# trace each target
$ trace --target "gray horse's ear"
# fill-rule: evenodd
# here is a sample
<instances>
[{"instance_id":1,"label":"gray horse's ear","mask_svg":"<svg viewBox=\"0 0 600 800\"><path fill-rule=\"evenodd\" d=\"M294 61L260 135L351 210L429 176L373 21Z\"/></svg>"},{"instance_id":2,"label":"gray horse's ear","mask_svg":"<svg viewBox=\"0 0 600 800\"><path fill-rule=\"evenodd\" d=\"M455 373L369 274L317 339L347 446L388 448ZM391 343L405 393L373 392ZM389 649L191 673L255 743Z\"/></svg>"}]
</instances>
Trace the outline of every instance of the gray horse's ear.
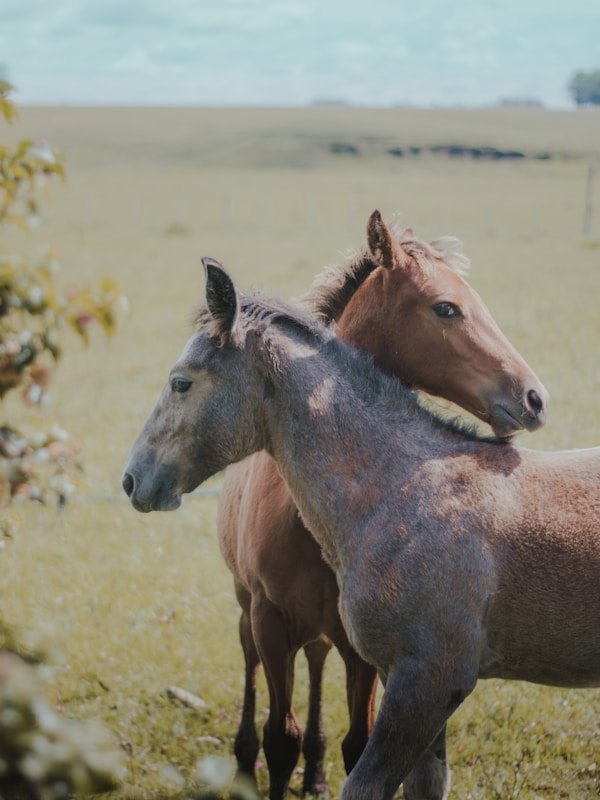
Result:
<instances>
[{"instance_id":1,"label":"gray horse's ear","mask_svg":"<svg viewBox=\"0 0 600 800\"><path fill-rule=\"evenodd\" d=\"M238 314L238 296L234 283L222 265L217 261L209 257L203 257L202 262L204 266L206 277L206 300L208 308L217 325L220 336L226 336L233 330Z\"/></svg>"},{"instance_id":2,"label":"gray horse's ear","mask_svg":"<svg viewBox=\"0 0 600 800\"><path fill-rule=\"evenodd\" d=\"M369 250L375 262L379 265L387 269L391 269L395 266L402 265L405 260L405 254L401 247L397 244L391 231L383 220L379 211L375 210L371 215L367 224L367 241Z\"/></svg>"}]
</instances>

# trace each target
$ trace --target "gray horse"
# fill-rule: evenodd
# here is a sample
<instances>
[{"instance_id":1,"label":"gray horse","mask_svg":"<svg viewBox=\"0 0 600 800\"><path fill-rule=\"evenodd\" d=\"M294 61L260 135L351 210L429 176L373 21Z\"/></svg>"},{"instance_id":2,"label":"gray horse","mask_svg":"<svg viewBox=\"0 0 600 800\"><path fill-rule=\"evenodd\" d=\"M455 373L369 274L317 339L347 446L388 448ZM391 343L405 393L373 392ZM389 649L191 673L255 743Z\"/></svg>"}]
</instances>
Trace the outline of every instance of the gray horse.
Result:
<instances>
[{"instance_id":1,"label":"gray horse","mask_svg":"<svg viewBox=\"0 0 600 800\"><path fill-rule=\"evenodd\" d=\"M304 753L303 794L324 794L327 786L324 768L325 744L321 711L321 693L324 662L332 643L336 646L345 664L350 726L341 744L345 768L350 773L363 750L375 720L376 669L362 660L350 645L338 612L338 580L322 558L321 548L304 526L275 461L263 450L227 468L223 480L217 525L220 549L234 578L236 596L242 610L239 629L245 660L245 686L241 721L234 746L239 771L254 778L259 742L255 726L257 663L262 663L269 693L269 714L263 729L263 748L269 770L269 800L284 800L300 751ZM410 228L396 238L377 212L372 212L367 225L367 246L349 259L342 270L326 269L315 281L307 305L326 325L335 321L336 337L372 355L375 366L413 386L453 401L488 422L496 435L509 436L523 427L535 431L545 420L546 390L495 323L483 301L461 275L467 260L456 252L456 240L446 237L431 244L418 240ZM308 718L304 733L292 706L295 654L304 646L309 676Z\"/></svg>"},{"instance_id":2,"label":"gray horse","mask_svg":"<svg viewBox=\"0 0 600 800\"><path fill-rule=\"evenodd\" d=\"M505 441L479 437L463 426L441 420L420 406L413 392L375 369L370 358L339 342L329 330L287 305L241 295L219 263L205 258L207 308L198 317L198 328L173 370L155 408L133 446L123 478L123 488L138 511L177 509L183 495L229 464L263 448L276 460L305 522L321 546L340 586L340 613L351 642L362 657L377 668L386 688L371 738L341 791L343 800L387 800L402 782L410 800L440 800L448 795L448 771L442 755L445 722L475 687L478 677L502 677L568 687L600 686L600 449L547 453L520 449Z\"/></svg>"}]
</instances>

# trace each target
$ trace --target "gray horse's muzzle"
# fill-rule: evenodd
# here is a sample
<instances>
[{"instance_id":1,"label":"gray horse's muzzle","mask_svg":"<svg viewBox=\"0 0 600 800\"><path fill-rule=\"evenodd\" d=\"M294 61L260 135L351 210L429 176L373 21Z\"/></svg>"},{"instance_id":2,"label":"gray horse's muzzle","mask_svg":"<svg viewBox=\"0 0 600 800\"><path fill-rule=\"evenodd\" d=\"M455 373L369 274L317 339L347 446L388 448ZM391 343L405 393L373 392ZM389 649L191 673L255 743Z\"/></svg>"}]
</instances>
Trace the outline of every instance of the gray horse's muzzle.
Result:
<instances>
[{"instance_id":1,"label":"gray horse's muzzle","mask_svg":"<svg viewBox=\"0 0 600 800\"><path fill-rule=\"evenodd\" d=\"M122 487L135 509L141 512L176 510L181 504L181 495L176 492L174 482L167 469L160 469L153 472L139 472L128 464L122 477Z\"/></svg>"}]
</instances>

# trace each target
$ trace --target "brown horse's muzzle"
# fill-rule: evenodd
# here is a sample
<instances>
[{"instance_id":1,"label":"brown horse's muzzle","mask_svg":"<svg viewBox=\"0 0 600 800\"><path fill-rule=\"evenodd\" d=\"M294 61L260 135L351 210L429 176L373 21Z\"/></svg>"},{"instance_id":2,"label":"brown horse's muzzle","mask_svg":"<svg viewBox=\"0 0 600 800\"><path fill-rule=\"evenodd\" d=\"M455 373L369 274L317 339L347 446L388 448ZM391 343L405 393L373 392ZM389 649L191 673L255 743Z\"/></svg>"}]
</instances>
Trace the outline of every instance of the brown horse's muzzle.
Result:
<instances>
[{"instance_id":1,"label":"brown horse's muzzle","mask_svg":"<svg viewBox=\"0 0 600 800\"><path fill-rule=\"evenodd\" d=\"M497 402L492 405L489 422L496 436L501 437L511 436L523 429L531 432L536 430L545 424L548 393L540 383L539 390L529 389L523 396L522 400L511 403L504 402Z\"/></svg>"}]
</instances>

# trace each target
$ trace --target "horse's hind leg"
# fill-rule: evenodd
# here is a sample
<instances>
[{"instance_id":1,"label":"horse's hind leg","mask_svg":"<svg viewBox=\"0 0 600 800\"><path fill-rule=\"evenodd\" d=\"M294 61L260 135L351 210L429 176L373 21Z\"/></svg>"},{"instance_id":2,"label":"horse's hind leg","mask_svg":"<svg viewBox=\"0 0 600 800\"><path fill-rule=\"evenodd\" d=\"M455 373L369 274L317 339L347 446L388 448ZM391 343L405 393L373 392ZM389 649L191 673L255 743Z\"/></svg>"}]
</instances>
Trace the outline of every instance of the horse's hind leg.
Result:
<instances>
[{"instance_id":1,"label":"horse's hind leg","mask_svg":"<svg viewBox=\"0 0 600 800\"><path fill-rule=\"evenodd\" d=\"M323 762L326 742L322 726L322 680L325 660L332 646L326 639L317 639L304 647L309 669L309 710L302 751L305 759L305 768L303 786L303 793L318 794L325 793L327 789L327 784L323 768Z\"/></svg>"},{"instance_id":2,"label":"horse's hind leg","mask_svg":"<svg viewBox=\"0 0 600 800\"><path fill-rule=\"evenodd\" d=\"M235 742L234 749L239 772L244 773L254 779L255 775L255 765L259 748L259 742L255 726L255 712L256 680L260 659L254 641L248 612L244 609L241 615L239 625L239 633L245 660L245 683L242 716Z\"/></svg>"},{"instance_id":3,"label":"horse's hind leg","mask_svg":"<svg viewBox=\"0 0 600 800\"><path fill-rule=\"evenodd\" d=\"M282 800L286 796L291 775L299 757L302 745L302 732L291 705L294 675L294 659L297 651L291 644L289 631L279 610L265 597L253 598L251 618L255 643L264 669L268 685L270 705L268 720L264 727L263 745L270 777L270 800Z\"/></svg>"},{"instance_id":4,"label":"horse's hind leg","mask_svg":"<svg viewBox=\"0 0 600 800\"><path fill-rule=\"evenodd\" d=\"M375 716L375 703L378 678L376 669L362 660L354 650L349 645L341 652L346 668L347 698L350 721L349 729L342 743L342 751L346 772L350 773L365 748L368 738L373 727Z\"/></svg>"}]
</instances>

